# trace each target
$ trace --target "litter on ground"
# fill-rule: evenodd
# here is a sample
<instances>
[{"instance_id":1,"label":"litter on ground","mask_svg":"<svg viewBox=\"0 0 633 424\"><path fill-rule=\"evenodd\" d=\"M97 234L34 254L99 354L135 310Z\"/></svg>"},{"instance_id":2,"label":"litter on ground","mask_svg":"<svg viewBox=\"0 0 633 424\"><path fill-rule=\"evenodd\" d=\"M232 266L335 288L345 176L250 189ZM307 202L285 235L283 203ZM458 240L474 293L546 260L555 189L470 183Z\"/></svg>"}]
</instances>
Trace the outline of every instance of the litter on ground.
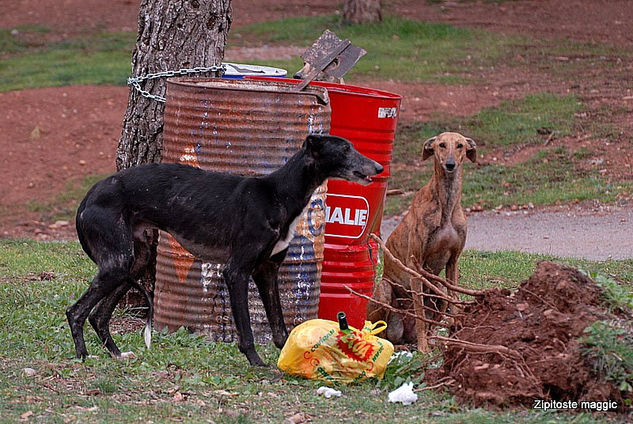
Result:
<instances>
[{"instance_id":1,"label":"litter on ground","mask_svg":"<svg viewBox=\"0 0 633 424\"><path fill-rule=\"evenodd\" d=\"M331 388L330 387L322 386L317 389L317 394L325 396L326 398L330 398L334 396L336 397L340 397L342 396L342 392Z\"/></svg>"},{"instance_id":2,"label":"litter on ground","mask_svg":"<svg viewBox=\"0 0 633 424\"><path fill-rule=\"evenodd\" d=\"M404 405L409 405L417 401L418 395L413 392L413 382L408 382L410 383L405 383L397 389L391 391L388 395L388 401L394 403L400 402Z\"/></svg>"}]
</instances>

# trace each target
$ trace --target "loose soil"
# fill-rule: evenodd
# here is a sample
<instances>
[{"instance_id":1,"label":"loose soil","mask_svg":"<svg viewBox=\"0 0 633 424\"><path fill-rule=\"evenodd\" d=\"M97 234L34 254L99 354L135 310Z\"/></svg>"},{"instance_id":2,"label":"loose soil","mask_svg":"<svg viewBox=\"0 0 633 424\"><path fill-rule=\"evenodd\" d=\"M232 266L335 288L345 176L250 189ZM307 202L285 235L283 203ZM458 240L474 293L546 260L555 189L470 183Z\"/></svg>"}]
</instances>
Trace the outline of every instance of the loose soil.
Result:
<instances>
[{"instance_id":1,"label":"loose soil","mask_svg":"<svg viewBox=\"0 0 633 424\"><path fill-rule=\"evenodd\" d=\"M633 43L633 11L628 0L529 0L500 2L480 1L447 1L431 2L416 0L392 0L383 2L384 14L396 14L412 18L438 22L444 22L460 26L480 27L499 32L524 34L539 38L567 38L576 40L623 45ZM64 34L73 34L95 29L128 31L136 28L139 0L113 0L106 2L99 0L23 0L3 5L4 12L0 18L0 28L14 28L21 25L38 25L62 30ZM338 13L339 4L330 0L288 0L270 1L232 0L233 26L241 26L252 23L287 17L331 14Z\"/></svg>"},{"instance_id":2,"label":"loose soil","mask_svg":"<svg viewBox=\"0 0 633 424\"><path fill-rule=\"evenodd\" d=\"M34 237L39 239L62 238L75 238L70 225L55 226L57 210L56 197L71 185L80 183L86 175L97 175L115 172L115 154L128 91L126 87L71 86L67 87L14 91L0 94L0 103L6 106L0 113L0 151L2 151L0 176L2 180L0 187L0 237Z\"/></svg>"},{"instance_id":3,"label":"loose soil","mask_svg":"<svg viewBox=\"0 0 633 424\"><path fill-rule=\"evenodd\" d=\"M0 237L74 238L70 215L60 218L71 222L54 225L60 219L57 205L59 194L68 190L69 185L76 185L87 175L99 175L114 172L114 156L128 93L127 87L96 87L74 86L0 93L3 108L0 114L0 149L3 153L0 174ZM568 58L586 66L586 75L571 77L555 74L554 66L533 55L527 45L525 53L517 59L525 62L520 69L500 66L493 69L471 69L470 74L485 83L447 86L432 84L410 84L392 81L359 82L374 87L405 94L400 119L401 124L433 119L436 113L458 116L470 115L486 107L544 90L562 94L574 93L590 106L581 118L582 128L572 137L551 139L551 146L563 146L571 150L583 147L590 151L593 166L600 166L607 176L633 180L630 150L633 131L633 65L610 57L604 59L592 57ZM506 2L424 2L416 0L394 0L385 3L385 12L408 17L546 39L564 39L627 46L632 38L633 8L628 7L626 0L605 1L575 0L567 2L526 0ZM139 0L116 0L109 2L97 0L27 0L8 4L0 18L0 28L12 29L24 25L39 25L53 29L47 36L54 40L77 36L92 31L128 31L136 28ZM260 21L292 16L336 13L338 4L329 0L260 2L233 0L233 28ZM245 51L227 51L227 59L247 61L249 57L274 57L281 54L297 55L300 49L292 46L282 47L258 46ZM519 163L533 152L529 149L488 151L481 162ZM595 137L592 133L592 122L609 122L617 131L609 137Z\"/></svg>"},{"instance_id":4,"label":"loose soil","mask_svg":"<svg viewBox=\"0 0 633 424\"><path fill-rule=\"evenodd\" d=\"M604 309L602 290L589 278L574 269L543 261L538 264L535 273L513 293L507 290L492 289L456 317L451 338L459 342L448 342L441 345L444 360L441 368L429 374L429 384L445 381L449 389L460 401L476 406L506 407L512 405L534 406L534 399L557 400L612 400L618 402L620 413L626 410L622 393L610 382L596 374L590 361L582 352L582 344L578 340L583 334L583 330L598 320L616 320L620 318L631 318L623 314L618 318ZM633 399L630 392L628 398Z\"/></svg>"}]
</instances>

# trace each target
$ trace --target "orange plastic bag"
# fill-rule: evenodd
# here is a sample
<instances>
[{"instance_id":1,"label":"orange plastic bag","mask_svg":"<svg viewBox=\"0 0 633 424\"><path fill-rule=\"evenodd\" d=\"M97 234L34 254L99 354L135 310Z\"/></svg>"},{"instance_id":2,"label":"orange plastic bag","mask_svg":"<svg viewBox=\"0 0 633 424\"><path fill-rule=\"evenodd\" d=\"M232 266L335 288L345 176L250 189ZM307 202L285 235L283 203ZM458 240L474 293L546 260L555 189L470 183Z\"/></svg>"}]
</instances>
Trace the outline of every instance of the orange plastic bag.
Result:
<instances>
[{"instance_id":1,"label":"orange plastic bag","mask_svg":"<svg viewBox=\"0 0 633 424\"><path fill-rule=\"evenodd\" d=\"M337 322L321 319L315 319L304 322L292 330L286 343L282 350L277 364L280 369L290 374L325 381L331 384L358 382L370 377L383 378L387 364L394 350L393 345L387 340L375 336L387 327L384 321L373 323L366 321L364 327L360 330L350 327L346 330L341 330Z\"/></svg>"}]
</instances>

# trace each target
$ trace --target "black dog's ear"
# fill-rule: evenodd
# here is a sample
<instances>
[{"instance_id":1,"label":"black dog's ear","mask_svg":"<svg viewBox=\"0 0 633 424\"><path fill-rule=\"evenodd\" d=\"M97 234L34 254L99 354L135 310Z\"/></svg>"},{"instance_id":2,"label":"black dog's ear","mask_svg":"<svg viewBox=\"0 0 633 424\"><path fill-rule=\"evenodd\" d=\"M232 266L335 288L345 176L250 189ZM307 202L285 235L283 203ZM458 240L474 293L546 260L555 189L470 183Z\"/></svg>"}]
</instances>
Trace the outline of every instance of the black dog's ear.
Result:
<instances>
[{"instance_id":1,"label":"black dog's ear","mask_svg":"<svg viewBox=\"0 0 633 424\"><path fill-rule=\"evenodd\" d=\"M476 162L477 154L477 150L476 152L477 147L475 141L470 138L465 138L466 141L468 146L466 151L466 155L469 160L474 163Z\"/></svg>"},{"instance_id":2,"label":"black dog's ear","mask_svg":"<svg viewBox=\"0 0 633 424\"><path fill-rule=\"evenodd\" d=\"M322 135L316 134L311 134L306 137L303 147L306 151L310 153L310 155L316 158L318 156L323 144L324 138Z\"/></svg>"},{"instance_id":3,"label":"black dog's ear","mask_svg":"<svg viewBox=\"0 0 633 424\"><path fill-rule=\"evenodd\" d=\"M428 139L424 142L423 153L422 159L425 160L427 159L434 154L433 145L433 144L437 139L437 137L433 137Z\"/></svg>"}]
</instances>

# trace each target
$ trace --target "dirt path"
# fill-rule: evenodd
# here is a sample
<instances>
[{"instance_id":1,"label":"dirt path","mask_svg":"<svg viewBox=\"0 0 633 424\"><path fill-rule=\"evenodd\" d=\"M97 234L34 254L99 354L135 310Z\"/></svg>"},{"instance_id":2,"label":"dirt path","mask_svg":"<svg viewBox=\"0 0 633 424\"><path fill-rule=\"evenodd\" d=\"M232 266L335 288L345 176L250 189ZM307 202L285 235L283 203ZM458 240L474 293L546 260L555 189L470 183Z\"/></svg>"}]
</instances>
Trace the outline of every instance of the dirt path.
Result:
<instances>
[{"instance_id":1,"label":"dirt path","mask_svg":"<svg viewBox=\"0 0 633 424\"><path fill-rule=\"evenodd\" d=\"M622 259L633 259L633 206L624 208L606 207L595 210L576 209L544 210L525 212L499 212L489 211L468 216L468 234L465 249L493 251L512 250L530 253L539 253L562 257L569 257L593 260ZM381 230L385 239L393 230L399 221L395 218L388 218L383 221Z\"/></svg>"}]
</instances>

